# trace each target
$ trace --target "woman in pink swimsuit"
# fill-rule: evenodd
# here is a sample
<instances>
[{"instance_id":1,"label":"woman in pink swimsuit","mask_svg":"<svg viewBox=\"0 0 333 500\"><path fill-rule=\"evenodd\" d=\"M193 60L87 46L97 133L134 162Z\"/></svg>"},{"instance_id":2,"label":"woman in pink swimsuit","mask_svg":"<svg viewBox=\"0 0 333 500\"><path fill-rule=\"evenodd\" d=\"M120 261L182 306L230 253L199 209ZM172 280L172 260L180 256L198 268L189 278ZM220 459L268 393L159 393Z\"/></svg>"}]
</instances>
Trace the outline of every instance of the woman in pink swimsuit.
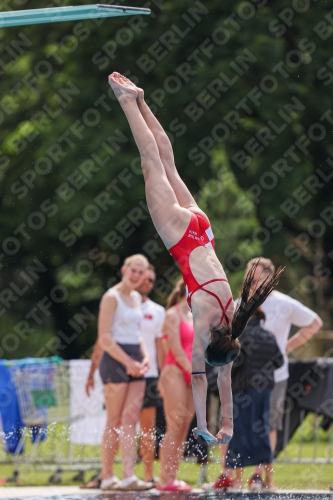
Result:
<instances>
[{"instance_id":1,"label":"woman in pink swimsuit","mask_svg":"<svg viewBox=\"0 0 333 500\"><path fill-rule=\"evenodd\" d=\"M214 238L207 216L199 207L179 175L175 165L172 147L168 136L145 102L143 90L138 88L130 81L118 73L112 73L109 77L109 82L127 118L140 153L142 167L145 183L147 204L154 224L167 249L175 258L179 264L187 290L189 304L192 309L195 333L193 343L192 366L192 380L193 394L198 423L197 432L207 440L223 443L230 441L233 433L233 420L231 382L231 363L239 352L239 338L248 320L276 285L281 269L269 277L250 296L250 287L255 266L248 275L244 283L239 304L235 313L231 290L223 268L214 251ZM207 380L205 374L205 359L212 365L219 366L218 385L222 408L222 427L215 437L207 430L206 409Z\"/></svg>"},{"instance_id":2,"label":"woman in pink swimsuit","mask_svg":"<svg viewBox=\"0 0 333 500\"><path fill-rule=\"evenodd\" d=\"M183 280L180 280L168 299L166 317L163 329L163 334L168 350L165 362L159 380L159 389L162 397L166 421L166 433L163 439L160 450L160 460L161 466L159 490L166 491L186 491L192 488L185 483L175 479L183 456L186 438L195 413L191 384L192 358L192 348L194 333L192 314L187 306L185 287Z\"/></svg>"}]
</instances>

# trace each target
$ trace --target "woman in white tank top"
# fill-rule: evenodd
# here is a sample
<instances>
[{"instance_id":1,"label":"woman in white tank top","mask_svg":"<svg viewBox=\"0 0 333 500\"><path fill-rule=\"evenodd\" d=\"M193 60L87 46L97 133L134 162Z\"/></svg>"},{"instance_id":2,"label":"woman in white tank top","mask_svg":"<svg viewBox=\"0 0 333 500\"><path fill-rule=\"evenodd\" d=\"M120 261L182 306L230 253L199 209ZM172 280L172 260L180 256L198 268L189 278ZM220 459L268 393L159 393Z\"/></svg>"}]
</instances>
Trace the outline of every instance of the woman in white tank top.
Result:
<instances>
[{"instance_id":1,"label":"woman in white tank top","mask_svg":"<svg viewBox=\"0 0 333 500\"><path fill-rule=\"evenodd\" d=\"M102 445L102 478L101 489L106 490L143 490L150 489L151 485L137 478L134 473L135 457L135 434L145 391L145 383L143 376L149 368L149 359L147 350L141 338L140 330L142 317L141 296L135 289L142 283L148 268L148 260L142 255L138 254L126 259L121 271L123 276L121 282L106 292L101 301L98 323L98 342L104 352L100 364L100 372L104 387L105 404L107 413L107 420ZM121 482L114 474L113 466L118 447L118 440L120 440L122 454L123 478Z\"/></svg>"}]
</instances>

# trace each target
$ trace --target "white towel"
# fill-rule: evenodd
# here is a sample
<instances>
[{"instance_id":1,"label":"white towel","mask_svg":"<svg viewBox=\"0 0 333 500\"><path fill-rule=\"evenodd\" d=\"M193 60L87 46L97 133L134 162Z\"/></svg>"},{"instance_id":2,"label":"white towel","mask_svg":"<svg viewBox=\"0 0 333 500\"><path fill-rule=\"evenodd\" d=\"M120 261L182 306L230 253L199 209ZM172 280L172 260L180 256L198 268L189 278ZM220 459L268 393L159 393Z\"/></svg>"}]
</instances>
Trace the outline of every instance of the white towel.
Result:
<instances>
[{"instance_id":1,"label":"white towel","mask_svg":"<svg viewBox=\"0 0 333 500\"><path fill-rule=\"evenodd\" d=\"M104 402L103 385L98 370L95 373L94 377L95 387L90 393L90 398L85 394L85 386L91 364L91 360L72 360L69 362L70 382L70 416L73 420L71 424L70 441L76 444L91 445L98 445L102 442L102 437L106 422L106 412L104 409Z\"/></svg>"}]
</instances>

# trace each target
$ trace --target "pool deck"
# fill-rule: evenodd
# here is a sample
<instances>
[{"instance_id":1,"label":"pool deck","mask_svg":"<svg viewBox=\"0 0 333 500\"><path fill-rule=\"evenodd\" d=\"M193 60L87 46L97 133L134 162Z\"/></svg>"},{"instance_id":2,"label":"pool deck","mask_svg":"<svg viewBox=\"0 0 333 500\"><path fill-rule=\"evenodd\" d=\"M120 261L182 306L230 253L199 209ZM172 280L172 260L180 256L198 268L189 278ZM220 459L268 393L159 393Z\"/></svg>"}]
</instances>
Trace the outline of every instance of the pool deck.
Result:
<instances>
[{"instance_id":1,"label":"pool deck","mask_svg":"<svg viewBox=\"0 0 333 500\"><path fill-rule=\"evenodd\" d=\"M279 490L273 493L263 493L256 494L245 490L239 493L226 493L222 491L214 492L214 494L208 494L202 490L194 488L190 493L178 493L174 494L159 492L156 490L151 490L148 492L104 492L100 490L87 490L81 489L77 486L57 486L19 487L0 487L0 499L7 499L14 498L18 499L32 497L37 497L41 499L45 498L67 496L77 497L90 496L91 499L102 500L112 499L116 494L118 500L121 495L126 500L133 500L136 498L142 498L142 500L152 499L157 497L163 497L171 500L172 497L180 500L185 498L192 499L196 497L203 497L204 495L209 498L219 497L224 498L237 497L245 495L255 495L276 498L288 495L300 497L299 495L306 497L308 495L314 495L333 499L333 492L326 490Z\"/></svg>"}]
</instances>

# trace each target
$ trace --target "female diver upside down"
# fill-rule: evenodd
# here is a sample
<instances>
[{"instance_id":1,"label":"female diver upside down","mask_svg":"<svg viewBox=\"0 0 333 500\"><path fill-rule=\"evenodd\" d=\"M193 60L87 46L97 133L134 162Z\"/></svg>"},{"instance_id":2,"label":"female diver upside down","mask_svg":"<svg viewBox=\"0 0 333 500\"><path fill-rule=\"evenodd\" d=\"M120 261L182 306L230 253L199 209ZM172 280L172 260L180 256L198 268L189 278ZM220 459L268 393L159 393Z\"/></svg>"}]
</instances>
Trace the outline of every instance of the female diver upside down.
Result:
<instances>
[{"instance_id":1,"label":"female diver upside down","mask_svg":"<svg viewBox=\"0 0 333 500\"><path fill-rule=\"evenodd\" d=\"M232 362L239 352L240 346L238 338L244 329L248 320L276 285L282 269L267 277L254 293L250 294L250 287L256 263L244 282L239 303L235 312L231 290L223 268L214 251L214 238L208 217L199 207L177 171L174 160L173 150L168 136L144 100L144 92L121 74L114 72L109 77L109 82L127 118L140 153L148 208L156 229L169 252L179 264L186 287L188 304L192 311L195 332L194 336L192 358L192 379L193 395L197 419L197 428L194 435L200 435L208 441L227 443L233 435L233 420L231 382L231 370ZM222 427L215 437L207 430L206 411L207 379L205 373L205 360L210 364L218 367L218 385L222 409Z\"/></svg>"}]
</instances>

